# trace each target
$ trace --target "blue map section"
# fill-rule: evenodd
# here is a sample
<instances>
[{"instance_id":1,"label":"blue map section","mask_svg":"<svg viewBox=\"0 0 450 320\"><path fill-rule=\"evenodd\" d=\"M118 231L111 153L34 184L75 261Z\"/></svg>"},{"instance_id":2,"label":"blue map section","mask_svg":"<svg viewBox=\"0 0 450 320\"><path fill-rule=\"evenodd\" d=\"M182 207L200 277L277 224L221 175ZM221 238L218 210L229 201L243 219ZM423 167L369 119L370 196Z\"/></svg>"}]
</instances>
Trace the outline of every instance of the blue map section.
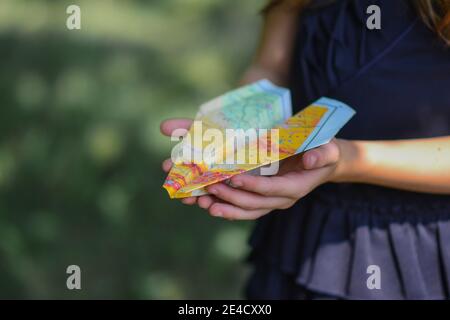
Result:
<instances>
[{"instance_id":1,"label":"blue map section","mask_svg":"<svg viewBox=\"0 0 450 320\"><path fill-rule=\"evenodd\" d=\"M283 122L292 115L292 110L290 92L288 89L276 86L267 80L262 80L232 91L215 99L217 102L216 106L220 105L220 109L214 106L207 116L211 120L227 128L241 129L260 128L270 129L276 125Z\"/></svg>"},{"instance_id":2,"label":"blue map section","mask_svg":"<svg viewBox=\"0 0 450 320\"><path fill-rule=\"evenodd\" d=\"M277 86L272 83L268 80L265 79L255 83L259 86L264 90L275 94L279 96L281 99L283 110L283 121L287 120L288 118L292 116L292 110L291 95L289 90L285 88Z\"/></svg>"},{"instance_id":3,"label":"blue map section","mask_svg":"<svg viewBox=\"0 0 450 320\"><path fill-rule=\"evenodd\" d=\"M353 116L357 112L344 103L330 98L323 97L311 104L326 107L328 110L312 133L297 150L296 153L303 152L320 146L329 142L339 131Z\"/></svg>"}]
</instances>

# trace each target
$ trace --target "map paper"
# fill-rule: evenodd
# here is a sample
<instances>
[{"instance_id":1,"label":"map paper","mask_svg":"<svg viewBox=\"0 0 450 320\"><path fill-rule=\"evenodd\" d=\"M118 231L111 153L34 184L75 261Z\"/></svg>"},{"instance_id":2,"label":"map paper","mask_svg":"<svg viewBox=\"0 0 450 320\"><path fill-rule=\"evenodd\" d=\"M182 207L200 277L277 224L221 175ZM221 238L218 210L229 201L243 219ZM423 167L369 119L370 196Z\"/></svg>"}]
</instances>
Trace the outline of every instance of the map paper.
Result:
<instances>
[{"instance_id":1,"label":"map paper","mask_svg":"<svg viewBox=\"0 0 450 320\"><path fill-rule=\"evenodd\" d=\"M288 89L276 86L266 79L254 83L229 92L201 105L192 125L188 132L191 139L185 139L174 147L172 154L173 165L163 186L172 198L181 198L207 194L205 187L228 179L235 175L247 172L252 172L256 169L306 151L329 142L350 119L355 114L354 110L342 102L324 97L319 99L293 116L290 93ZM231 128L237 132L258 129L258 134L248 136L245 145L238 146L232 139L228 139L218 148L207 148L211 141L192 142L192 137L199 132L200 125L202 132L213 131L215 135L219 134L226 138ZM230 162L222 161L228 156L237 160L239 152L246 155L245 162ZM190 158L186 159L183 154L187 149L190 153ZM273 132L277 133L274 140Z\"/></svg>"}]
</instances>

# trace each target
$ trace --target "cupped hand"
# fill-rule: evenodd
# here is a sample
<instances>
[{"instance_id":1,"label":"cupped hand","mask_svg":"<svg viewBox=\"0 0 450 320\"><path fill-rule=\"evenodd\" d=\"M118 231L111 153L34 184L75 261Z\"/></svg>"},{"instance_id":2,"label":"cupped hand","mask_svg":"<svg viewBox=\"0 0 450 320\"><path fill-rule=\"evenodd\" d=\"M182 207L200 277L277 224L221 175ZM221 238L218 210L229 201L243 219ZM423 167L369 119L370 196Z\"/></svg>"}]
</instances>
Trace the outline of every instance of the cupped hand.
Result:
<instances>
[{"instance_id":1,"label":"cupped hand","mask_svg":"<svg viewBox=\"0 0 450 320\"><path fill-rule=\"evenodd\" d=\"M282 161L278 175L272 176L256 176L245 174L238 175L231 178L232 187L224 183L220 183L209 186L207 190L214 197L200 197L197 202L200 207L208 210L211 215L232 220L251 220L256 219L276 209L284 209L289 208L319 185L337 178L339 164L341 153L338 140L334 139L329 143L300 155L294 156Z\"/></svg>"},{"instance_id":2,"label":"cupped hand","mask_svg":"<svg viewBox=\"0 0 450 320\"><path fill-rule=\"evenodd\" d=\"M231 186L225 183L219 183L209 186L206 190L211 194L198 197L189 197L181 200L184 204L191 205L195 204L208 211L212 216L221 217L232 220L251 220L256 219L276 209L285 209L290 207L317 187L325 182L337 180L339 175L339 169L342 156L342 140L333 139L330 143L308 151L301 155L297 155L286 159L281 162L280 169L276 176L257 176L246 174L241 174L231 178ZM160 127L163 134L170 137L180 129L188 130L192 123L190 119L177 118L179 119L170 119L162 122ZM163 171L168 172L173 164L170 159L166 159L162 165Z\"/></svg>"}]
</instances>

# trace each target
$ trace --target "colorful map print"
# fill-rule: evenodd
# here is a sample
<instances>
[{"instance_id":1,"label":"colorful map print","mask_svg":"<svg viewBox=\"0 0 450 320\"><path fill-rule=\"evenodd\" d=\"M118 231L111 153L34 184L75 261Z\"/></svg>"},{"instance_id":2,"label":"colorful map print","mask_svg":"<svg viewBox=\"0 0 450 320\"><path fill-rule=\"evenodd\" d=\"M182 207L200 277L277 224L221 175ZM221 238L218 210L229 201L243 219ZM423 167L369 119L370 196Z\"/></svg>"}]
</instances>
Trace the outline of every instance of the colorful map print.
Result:
<instances>
[{"instance_id":1,"label":"colorful map print","mask_svg":"<svg viewBox=\"0 0 450 320\"><path fill-rule=\"evenodd\" d=\"M289 90L274 85L266 79L230 92L215 99L201 106L195 120L201 122L203 132L212 128L219 130L223 137L227 137L227 129L267 129L249 139L245 145L245 151L238 148L226 148L227 140L224 144L223 150L214 150L210 153L204 153L209 142L202 141L199 147L187 138L176 147L174 155L181 154L182 148L188 148L192 153L203 154L202 160L198 162L175 156L174 164L163 186L172 198L181 198L206 194L205 187L212 184L226 180L235 175L250 171L316 147L329 142L354 114L354 110L341 102L327 98L320 99L291 117L291 102ZM244 152L246 161L228 163L224 161L227 155L232 155L232 159L238 159L238 152ZM192 138L194 134L193 126L189 129L189 134ZM277 133L275 140L270 129L275 129Z\"/></svg>"}]
</instances>

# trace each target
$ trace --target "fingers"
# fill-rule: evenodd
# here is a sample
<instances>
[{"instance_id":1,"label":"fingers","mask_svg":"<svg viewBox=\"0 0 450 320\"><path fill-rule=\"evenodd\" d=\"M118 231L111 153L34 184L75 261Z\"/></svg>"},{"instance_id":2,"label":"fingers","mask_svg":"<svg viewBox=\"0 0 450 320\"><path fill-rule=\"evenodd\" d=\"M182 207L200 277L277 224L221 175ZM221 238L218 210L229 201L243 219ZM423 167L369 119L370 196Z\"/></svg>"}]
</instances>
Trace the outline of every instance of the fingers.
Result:
<instances>
[{"instance_id":1,"label":"fingers","mask_svg":"<svg viewBox=\"0 0 450 320\"><path fill-rule=\"evenodd\" d=\"M207 195L203 196L197 197L189 197L181 199L182 204L191 205L198 204L199 206L200 207L206 210L208 210L210 206L216 202L217 202L217 198L216 200L215 197Z\"/></svg>"},{"instance_id":2,"label":"fingers","mask_svg":"<svg viewBox=\"0 0 450 320\"><path fill-rule=\"evenodd\" d=\"M189 197L181 199L181 202L184 204L188 205L192 205L196 204L197 200L197 197Z\"/></svg>"},{"instance_id":3,"label":"fingers","mask_svg":"<svg viewBox=\"0 0 450 320\"><path fill-rule=\"evenodd\" d=\"M167 136L171 136L173 132L177 129L189 129L192 123L192 119L179 118L177 119L169 119L162 122L160 126L160 129L163 134Z\"/></svg>"},{"instance_id":4,"label":"fingers","mask_svg":"<svg viewBox=\"0 0 450 320\"><path fill-rule=\"evenodd\" d=\"M214 195L218 198L228 203L239 207L246 210L271 209L285 207L286 203L288 199L280 197L268 197L262 196L258 194L249 192L244 190L240 190L220 183L211 186L207 188L208 192Z\"/></svg>"},{"instance_id":5,"label":"fingers","mask_svg":"<svg viewBox=\"0 0 450 320\"><path fill-rule=\"evenodd\" d=\"M163 171L168 172L169 172L172 167L173 163L171 160L172 159L167 159L163 161L162 166Z\"/></svg>"},{"instance_id":6,"label":"fingers","mask_svg":"<svg viewBox=\"0 0 450 320\"><path fill-rule=\"evenodd\" d=\"M225 203L215 203L210 207L209 211L212 216L218 217L222 217L226 219L235 220L253 220L258 218L272 210L267 209L251 210L247 210Z\"/></svg>"},{"instance_id":7,"label":"fingers","mask_svg":"<svg viewBox=\"0 0 450 320\"><path fill-rule=\"evenodd\" d=\"M207 210L208 210L213 203L215 203L215 201L213 196L205 195L206 196L201 196L199 197L197 202L200 208Z\"/></svg>"},{"instance_id":8,"label":"fingers","mask_svg":"<svg viewBox=\"0 0 450 320\"><path fill-rule=\"evenodd\" d=\"M308 170L315 169L327 166L336 163L339 159L339 149L336 143L333 141L329 143L314 149L305 152L302 158L303 163L303 167Z\"/></svg>"},{"instance_id":9,"label":"fingers","mask_svg":"<svg viewBox=\"0 0 450 320\"><path fill-rule=\"evenodd\" d=\"M231 180L232 184L240 189L260 194L261 195L275 197L284 197L295 198L296 194L295 193L296 186L294 185L295 180L286 178L282 176L274 176L270 177L256 176L242 174L232 177Z\"/></svg>"},{"instance_id":10,"label":"fingers","mask_svg":"<svg viewBox=\"0 0 450 320\"><path fill-rule=\"evenodd\" d=\"M173 132L178 129L185 129L187 130L190 126L193 120L180 118L181 119L171 119L163 121L160 126L160 129L163 134L168 136L172 135ZM167 159L163 162L162 167L165 172L168 172L171 168L173 164L171 160Z\"/></svg>"}]
</instances>

